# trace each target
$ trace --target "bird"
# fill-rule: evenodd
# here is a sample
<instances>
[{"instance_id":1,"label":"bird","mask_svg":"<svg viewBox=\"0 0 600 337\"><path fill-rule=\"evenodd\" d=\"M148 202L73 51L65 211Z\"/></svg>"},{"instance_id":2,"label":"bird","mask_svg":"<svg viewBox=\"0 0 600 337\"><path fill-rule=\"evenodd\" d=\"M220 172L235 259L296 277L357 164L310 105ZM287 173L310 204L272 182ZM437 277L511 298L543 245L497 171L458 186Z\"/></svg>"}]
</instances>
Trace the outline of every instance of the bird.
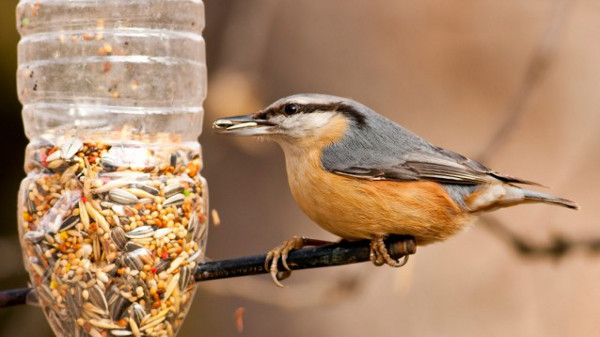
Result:
<instances>
[{"instance_id":1,"label":"bird","mask_svg":"<svg viewBox=\"0 0 600 337\"><path fill-rule=\"evenodd\" d=\"M370 260L377 266L385 264L398 268L406 262L407 254L403 261L392 259L383 241L389 235L405 235L413 238L419 247L448 239L470 225L481 213L523 203L548 203L572 209L580 209L576 202L520 187L524 185L542 186L534 182L498 173L478 162L452 151L436 146L359 102L346 98L322 94L296 94L278 100L260 111L247 115L222 118L213 122L213 129L222 134L252 136L275 142L283 149L289 186L294 199L304 213L319 226L344 240L370 240ZM278 281L292 273L286 261L289 252L307 245L315 245L327 242L295 236L269 252L265 263L276 285L283 285ZM279 260L287 271L277 270Z\"/></svg>"}]
</instances>

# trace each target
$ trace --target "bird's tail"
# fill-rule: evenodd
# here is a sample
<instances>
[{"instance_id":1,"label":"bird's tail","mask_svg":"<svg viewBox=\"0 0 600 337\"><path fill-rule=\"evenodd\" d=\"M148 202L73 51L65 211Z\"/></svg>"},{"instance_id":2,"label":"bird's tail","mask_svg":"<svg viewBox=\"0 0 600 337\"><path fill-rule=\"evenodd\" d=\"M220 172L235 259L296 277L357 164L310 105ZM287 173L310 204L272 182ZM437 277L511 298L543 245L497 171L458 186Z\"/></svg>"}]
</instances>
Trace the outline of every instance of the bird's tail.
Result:
<instances>
[{"instance_id":1,"label":"bird's tail","mask_svg":"<svg viewBox=\"0 0 600 337\"><path fill-rule=\"evenodd\" d=\"M526 201L535 202L539 202L553 204L561 206L568 208L577 210L580 208L578 204L570 200L553 196L546 194L534 191L523 189L524 199Z\"/></svg>"},{"instance_id":2,"label":"bird's tail","mask_svg":"<svg viewBox=\"0 0 600 337\"><path fill-rule=\"evenodd\" d=\"M546 194L521 188L516 186L505 184L495 184L479 190L467 197L465 201L468 208L471 212L487 211L524 203L547 203L561 206L572 209L579 209L579 206L574 202L570 200L553 196Z\"/></svg>"}]
</instances>

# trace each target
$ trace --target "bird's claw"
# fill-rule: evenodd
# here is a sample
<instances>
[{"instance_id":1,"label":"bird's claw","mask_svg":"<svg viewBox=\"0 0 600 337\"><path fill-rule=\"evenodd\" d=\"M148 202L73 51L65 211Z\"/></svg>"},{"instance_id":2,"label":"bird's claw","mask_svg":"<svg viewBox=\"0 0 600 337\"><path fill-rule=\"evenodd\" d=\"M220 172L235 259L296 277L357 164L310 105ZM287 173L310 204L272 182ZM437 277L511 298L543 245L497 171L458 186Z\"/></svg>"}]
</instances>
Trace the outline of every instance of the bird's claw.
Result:
<instances>
[{"instance_id":1,"label":"bird's claw","mask_svg":"<svg viewBox=\"0 0 600 337\"><path fill-rule=\"evenodd\" d=\"M372 263L376 266L380 266L384 264L394 267L401 267L405 265L408 261L408 254L403 256L402 260L396 260L391 257L385 245L384 239L383 237L379 237L370 241L370 259Z\"/></svg>"},{"instance_id":2,"label":"bird's claw","mask_svg":"<svg viewBox=\"0 0 600 337\"><path fill-rule=\"evenodd\" d=\"M275 284L280 287L283 287L280 281L287 278L291 275L292 270L288 264L287 261L288 256L291 251L296 249L300 249L306 246L320 246L332 243L331 242L303 237L304 236L294 236L289 240L284 242L272 250L268 252L264 265L265 270L269 270L272 278ZM282 264L285 269L284 271L279 271L278 264L281 259Z\"/></svg>"},{"instance_id":3,"label":"bird's claw","mask_svg":"<svg viewBox=\"0 0 600 337\"><path fill-rule=\"evenodd\" d=\"M265 269L269 271L274 282L278 287L283 287L283 285L280 281L290 276L292 271L287 263L287 259L290 251L302 248L306 245L306 239L299 236L295 236L289 240L284 242L272 250L268 252L264 265ZM286 271L278 271L278 264L280 260Z\"/></svg>"}]
</instances>

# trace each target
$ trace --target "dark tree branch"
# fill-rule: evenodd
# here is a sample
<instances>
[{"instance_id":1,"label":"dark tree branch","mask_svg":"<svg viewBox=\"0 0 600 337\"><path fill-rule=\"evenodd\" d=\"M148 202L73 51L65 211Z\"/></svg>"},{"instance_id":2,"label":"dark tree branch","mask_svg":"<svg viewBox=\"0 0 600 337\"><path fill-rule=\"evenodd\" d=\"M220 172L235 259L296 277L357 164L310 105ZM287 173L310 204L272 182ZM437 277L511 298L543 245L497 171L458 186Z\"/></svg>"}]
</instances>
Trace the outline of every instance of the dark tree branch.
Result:
<instances>
[{"instance_id":1,"label":"dark tree branch","mask_svg":"<svg viewBox=\"0 0 600 337\"><path fill-rule=\"evenodd\" d=\"M297 270L335 266L369 261L370 248L369 241L359 241L351 242L343 241L338 243L317 247L304 248L290 252L287 262L292 270ZM218 261L210 261L199 265L194 273L194 277L197 282L253 275L264 274L270 272L264 268L266 254L251 256ZM402 236L390 236L386 241L386 245L390 254L395 260L407 255L413 255L416 251L416 243L412 237ZM0 291L0 307L8 307L27 303L27 298L32 290L30 287ZM284 270L283 264L279 263L279 269Z\"/></svg>"}]
</instances>

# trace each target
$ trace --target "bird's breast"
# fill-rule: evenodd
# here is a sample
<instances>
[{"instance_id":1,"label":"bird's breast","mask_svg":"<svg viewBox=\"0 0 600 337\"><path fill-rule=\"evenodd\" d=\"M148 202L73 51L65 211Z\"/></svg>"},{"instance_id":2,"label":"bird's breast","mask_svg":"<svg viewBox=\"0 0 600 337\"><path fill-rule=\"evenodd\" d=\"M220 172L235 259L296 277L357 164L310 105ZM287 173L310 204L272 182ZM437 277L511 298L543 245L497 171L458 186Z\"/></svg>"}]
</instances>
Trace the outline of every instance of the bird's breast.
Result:
<instances>
[{"instance_id":1,"label":"bird's breast","mask_svg":"<svg viewBox=\"0 0 600 337\"><path fill-rule=\"evenodd\" d=\"M320 149L315 147L302 150L284 150L286 155L286 164L289 184L294 198L300 207L309 217L323 228L345 239L369 239L379 235L400 234L414 235L421 244L442 240L456 233L468 223L471 217L456 204L439 183L424 181L410 182L374 181L351 178L331 173L323 169L321 162Z\"/></svg>"}]
</instances>

